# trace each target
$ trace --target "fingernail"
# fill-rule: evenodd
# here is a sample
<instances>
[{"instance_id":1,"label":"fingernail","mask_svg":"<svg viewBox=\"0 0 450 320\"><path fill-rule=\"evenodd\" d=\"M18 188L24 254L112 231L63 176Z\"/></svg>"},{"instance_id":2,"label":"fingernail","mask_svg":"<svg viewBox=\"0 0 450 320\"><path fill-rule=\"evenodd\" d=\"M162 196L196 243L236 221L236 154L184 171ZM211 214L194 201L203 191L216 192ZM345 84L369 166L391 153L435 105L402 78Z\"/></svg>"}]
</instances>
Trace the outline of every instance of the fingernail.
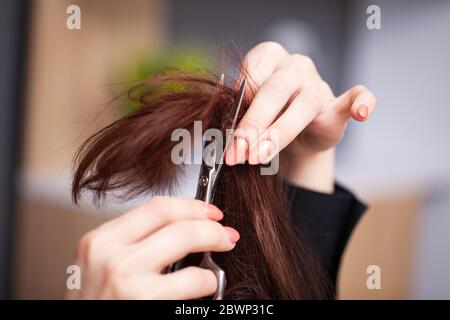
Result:
<instances>
[{"instance_id":1,"label":"fingernail","mask_svg":"<svg viewBox=\"0 0 450 320\"><path fill-rule=\"evenodd\" d=\"M271 153L272 149L272 142L269 140L265 140L261 142L258 147L258 160L257 158L258 163L265 163L266 159L270 158Z\"/></svg>"},{"instance_id":2,"label":"fingernail","mask_svg":"<svg viewBox=\"0 0 450 320\"><path fill-rule=\"evenodd\" d=\"M218 208L215 206L211 204L205 204L204 209L208 218L213 220L218 221L222 220L224 216L222 211Z\"/></svg>"},{"instance_id":3,"label":"fingernail","mask_svg":"<svg viewBox=\"0 0 450 320\"><path fill-rule=\"evenodd\" d=\"M228 234L230 241L234 244L240 239L240 235L238 231L231 227L227 227L226 225L225 229Z\"/></svg>"},{"instance_id":4,"label":"fingernail","mask_svg":"<svg viewBox=\"0 0 450 320\"><path fill-rule=\"evenodd\" d=\"M235 147L236 145L235 151L236 159L235 157L236 163L244 163L246 159L247 145L247 141L243 138L239 137L235 139Z\"/></svg>"},{"instance_id":5,"label":"fingernail","mask_svg":"<svg viewBox=\"0 0 450 320\"><path fill-rule=\"evenodd\" d=\"M257 148L254 148L249 150L248 162L250 165L254 165L258 164L258 152Z\"/></svg>"},{"instance_id":6,"label":"fingernail","mask_svg":"<svg viewBox=\"0 0 450 320\"><path fill-rule=\"evenodd\" d=\"M259 154L258 150L259 145L259 141L258 140L254 142L253 142L251 146L249 147L248 156L248 163L251 165L257 165L258 163L258 154Z\"/></svg>"},{"instance_id":7,"label":"fingernail","mask_svg":"<svg viewBox=\"0 0 450 320\"><path fill-rule=\"evenodd\" d=\"M225 161L227 165L232 166L236 164L235 158L236 160L236 155L235 148L236 150L236 145L232 140L230 147L226 152Z\"/></svg>"},{"instance_id":8,"label":"fingernail","mask_svg":"<svg viewBox=\"0 0 450 320\"><path fill-rule=\"evenodd\" d=\"M359 106L358 110L358 114L361 118L366 119L368 116L369 111L367 106L363 104Z\"/></svg>"}]
</instances>

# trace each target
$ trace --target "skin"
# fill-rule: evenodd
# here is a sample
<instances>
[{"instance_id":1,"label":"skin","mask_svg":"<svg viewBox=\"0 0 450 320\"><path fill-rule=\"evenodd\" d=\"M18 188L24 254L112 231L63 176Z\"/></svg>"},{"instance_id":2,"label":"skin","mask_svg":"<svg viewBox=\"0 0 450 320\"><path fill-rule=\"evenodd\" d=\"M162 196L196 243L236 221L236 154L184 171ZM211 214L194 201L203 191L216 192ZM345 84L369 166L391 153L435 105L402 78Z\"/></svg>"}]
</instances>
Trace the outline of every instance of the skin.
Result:
<instances>
[{"instance_id":1,"label":"skin","mask_svg":"<svg viewBox=\"0 0 450 320\"><path fill-rule=\"evenodd\" d=\"M170 274L164 274L165 267L190 253L207 251L222 252L233 250L240 237L238 231L230 227L223 226L219 223L224 214L216 207L197 200L181 199L170 197L155 197L140 206L106 223L84 235L77 248L75 262L82 269L82 284L80 290L69 290L66 298L79 299L195 299L212 295L217 289L216 279L212 271L194 267L185 268ZM281 150L291 161L290 169L285 178L290 183L321 192L332 193L334 184L334 154L335 146L343 136L347 122L351 118L360 121L366 121L375 109L375 96L364 86L355 86L336 98L326 82L322 80L311 58L298 54L290 54L279 44L265 41L249 51L245 59L250 81L257 93L249 109L237 127L244 132L249 129L258 129L261 134L256 136L241 134L234 141L226 156L226 163L231 166L246 160L251 164L264 163ZM279 133L279 141L275 142L264 132L275 128Z\"/></svg>"},{"instance_id":2,"label":"skin","mask_svg":"<svg viewBox=\"0 0 450 320\"><path fill-rule=\"evenodd\" d=\"M194 267L189 267L170 274L164 274L164 269L172 263L177 261L189 253L208 251L223 252L232 250L239 239L239 234L234 228L222 226L219 222L223 217L223 213L216 207L197 200L168 197L155 197L142 205L106 223L84 235L78 245L75 262L82 269L82 281L81 290L67 290L67 298L74 299L194 299L213 294L216 290L217 281L212 271Z\"/></svg>"},{"instance_id":3,"label":"skin","mask_svg":"<svg viewBox=\"0 0 450 320\"><path fill-rule=\"evenodd\" d=\"M256 95L250 107L237 127L238 135L226 156L226 164L233 165L247 160L249 164L258 164L266 162L282 150L291 162L290 170L284 178L291 183L317 191L328 193L333 192L334 182L334 155L335 147L343 136L348 120L352 118L358 121L366 121L375 110L376 98L367 88L361 85L354 86L339 96L335 96L327 83L322 79L310 57L299 54L290 54L277 42L263 42L248 52L244 61L246 69L250 76L250 83L256 91ZM269 130L278 131L279 141L275 142L267 138ZM256 135L245 135L249 129L263 132Z\"/></svg>"}]
</instances>

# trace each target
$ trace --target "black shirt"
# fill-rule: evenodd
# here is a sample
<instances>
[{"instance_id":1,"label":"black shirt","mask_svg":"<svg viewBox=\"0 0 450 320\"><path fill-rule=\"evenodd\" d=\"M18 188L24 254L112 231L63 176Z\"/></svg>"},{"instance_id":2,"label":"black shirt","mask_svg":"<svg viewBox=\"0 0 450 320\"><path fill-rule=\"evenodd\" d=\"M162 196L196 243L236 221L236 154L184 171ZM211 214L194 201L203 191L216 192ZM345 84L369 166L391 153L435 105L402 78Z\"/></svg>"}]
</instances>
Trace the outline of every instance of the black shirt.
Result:
<instances>
[{"instance_id":1,"label":"black shirt","mask_svg":"<svg viewBox=\"0 0 450 320\"><path fill-rule=\"evenodd\" d=\"M301 237L328 274L334 287L336 286L337 275L342 254L353 229L367 207L363 204L349 191L338 185L335 186L335 192L331 194L320 193L287 184L288 207L295 229L300 232Z\"/></svg>"}]
</instances>

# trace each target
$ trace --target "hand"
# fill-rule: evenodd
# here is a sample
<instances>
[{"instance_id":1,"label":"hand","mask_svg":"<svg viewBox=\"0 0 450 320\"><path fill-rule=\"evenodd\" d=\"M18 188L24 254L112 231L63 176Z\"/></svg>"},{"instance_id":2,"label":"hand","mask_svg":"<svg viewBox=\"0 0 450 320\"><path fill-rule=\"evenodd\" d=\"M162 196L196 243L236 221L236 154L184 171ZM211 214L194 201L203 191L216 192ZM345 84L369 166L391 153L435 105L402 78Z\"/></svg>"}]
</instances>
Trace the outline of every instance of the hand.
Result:
<instances>
[{"instance_id":1,"label":"hand","mask_svg":"<svg viewBox=\"0 0 450 320\"><path fill-rule=\"evenodd\" d=\"M248 110L238 125L238 129L275 129L279 131L279 149L294 146L296 151L323 151L336 145L343 135L347 120L351 117L358 121L364 121L371 115L375 107L376 100L374 95L363 86L355 86L340 96L336 98L327 83L322 80L314 64L310 58L299 54L290 54L279 44L272 42L265 42L250 50L245 59L245 64L251 81L257 92ZM227 164L231 165L247 160L252 164L262 163L266 155L262 147L263 143L255 144L261 136L244 139L238 137L226 157Z\"/></svg>"},{"instance_id":2,"label":"hand","mask_svg":"<svg viewBox=\"0 0 450 320\"><path fill-rule=\"evenodd\" d=\"M163 274L166 267L191 253L208 251L223 252L232 250L239 239L239 233L231 227L223 227L219 222L223 217L223 213L216 207L197 200L188 200L166 197L154 197L153 199L123 215L102 225L84 236L81 240L77 251L75 264L81 267L82 281L80 290L71 290L67 292L67 298L92 299L196 299L214 294L217 287L217 280L212 271L196 267L188 267L169 274Z\"/></svg>"},{"instance_id":3,"label":"hand","mask_svg":"<svg viewBox=\"0 0 450 320\"><path fill-rule=\"evenodd\" d=\"M329 86L320 76L314 64L310 58L299 54L290 54L280 45L274 42L264 42L249 51L245 59L244 64L248 73L249 83L253 85L256 94L248 110L238 125L236 137L226 156L226 164L233 165L246 161L250 164L266 163L280 151L284 149L294 167L289 172L297 176L305 176L304 172L299 173L299 166L305 169L305 160L312 159L326 159L333 161L333 148L342 138L347 122L350 117L358 121L366 121L374 111L376 101L375 96L363 86L359 85L352 88L336 98ZM278 133L278 142L270 138L272 129ZM251 128L263 133L255 134L246 134ZM319 166L307 163L306 168L316 167L320 170ZM314 175L309 172L308 177L314 179Z\"/></svg>"}]
</instances>

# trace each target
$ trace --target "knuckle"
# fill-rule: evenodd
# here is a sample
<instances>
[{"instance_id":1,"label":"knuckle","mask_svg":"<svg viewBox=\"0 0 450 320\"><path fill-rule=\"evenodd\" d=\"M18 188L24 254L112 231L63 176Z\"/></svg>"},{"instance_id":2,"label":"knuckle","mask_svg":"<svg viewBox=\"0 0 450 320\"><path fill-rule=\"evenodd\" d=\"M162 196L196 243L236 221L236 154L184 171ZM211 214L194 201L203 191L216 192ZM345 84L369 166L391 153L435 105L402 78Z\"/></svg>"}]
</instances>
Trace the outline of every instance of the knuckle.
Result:
<instances>
[{"instance_id":1,"label":"knuckle","mask_svg":"<svg viewBox=\"0 0 450 320\"><path fill-rule=\"evenodd\" d=\"M235 137L239 137L245 139L247 142L252 141L257 138L258 134L257 130L256 130L247 123L245 117L243 118L241 122L239 128L237 128L234 134ZM250 116L249 113L248 116ZM252 122L252 120L249 121Z\"/></svg>"},{"instance_id":2,"label":"knuckle","mask_svg":"<svg viewBox=\"0 0 450 320\"><path fill-rule=\"evenodd\" d=\"M169 197L165 196L154 196L148 203L148 207L149 211L155 214L157 214L159 219L163 220L163 222L167 222L172 220L173 218L173 213L172 215L173 210L166 210L168 205L167 201Z\"/></svg>"},{"instance_id":3,"label":"knuckle","mask_svg":"<svg viewBox=\"0 0 450 320\"><path fill-rule=\"evenodd\" d=\"M317 84L318 88L323 92L326 94L330 94L334 96L334 95L331 88L327 82L321 79L320 79Z\"/></svg>"},{"instance_id":4,"label":"knuckle","mask_svg":"<svg viewBox=\"0 0 450 320\"><path fill-rule=\"evenodd\" d=\"M291 90L291 85L293 82L292 72L277 72L263 84L263 88L259 90L264 90L265 96L264 94L265 99L268 99L275 104L279 100L283 99L284 95Z\"/></svg>"},{"instance_id":5,"label":"knuckle","mask_svg":"<svg viewBox=\"0 0 450 320\"><path fill-rule=\"evenodd\" d=\"M251 129L249 128L264 128L265 126L263 122L257 117L252 115L247 115L249 116L245 116L243 120L241 125L246 128L248 128L245 133L245 136L250 137L254 135L250 134L253 132L247 132Z\"/></svg>"},{"instance_id":6,"label":"knuckle","mask_svg":"<svg viewBox=\"0 0 450 320\"><path fill-rule=\"evenodd\" d=\"M311 68L315 69L315 65L312 59L308 56L296 53L297 54L292 54L290 59L293 66L297 66L301 68Z\"/></svg>"},{"instance_id":7,"label":"knuckle","mask_svg":"<svg viewBox=\"0 0 450 320\"><path fill-rule=\"evenodd\" d=\"M279 43L274 41L268 41L260 43L257 47L259 49L263 49L264 51L277 52L286 52L285 48Z\"/></svg>"},{"instance_id":8,"label":"knuckle","mask_svg":"<svg viewBox=\"0 0 450 320\"><path fill-rule=\"evenodd\" d=\"M277 92L283 92L290 91L291 89L291 85L296 82L297 78L298 72L297 72L291 68L286 68L285 66L281 72L277 72L271 81L269 82L270 84L269 88Z\"/></svg>"},{"instance_id":9,"label":"knuckle","mask_svg":"<svg viewBox=\"0 0 450 320\"><path fill-rule=\"evenodd\" d=\"M157 210L163 208L167 203L166 204L167 200L168 197L162 196L155 196L149 201L149 205L151 205L152 209Z\"/></svg>"},{"instance_id":10,"label":"knuckle","mask_svg":"<svg viewBox=\"0 0 450 320\"><path fill-rule=\"evenodd\" d=\"M213 221L209 222L211 223L206 224L206 230L205 234L212 244L216 246L220 246L224 244L225 243L229 243L227 234L226 233L223 227L220 223Z\"/></svg>"},{"instance_id":11,"label":"knuckle","mask_svg":"<svg viewBox=\"0 0 450 320\"><path fill-rule=\"evenodd\" d=\"M88 265L92 263L93 259L96 255L97 248L99 244L100 240L99 232L96 230L92 230L84 235L80 240L78 244L77 251L77 258L83 261Z\"/></svg>"},{"instance_id":12,"label":"knuckle","mask_svg":"<svg viewBox=\"0 0 450 320\"><path fill-rule=\"evenodd\" d=\"M364 85L358 84L360 85L356 85L351 89L352 93L352 94L356 95L368 90Z\"/></svg>"},{"instance_id":13,"label":"knuckle","mask_svg":"<svg viewBox=\"0 0 450 320\"><path fill-rule=\"evenodd\" d=\"M212 271L198 268L195 268L196 272L195 280L200 288L205 288L205 291L209 293L213 293L216 291L217 287L217 283L215 277L215 276Z\"/></svg>"},{"instance_id":14,"label":"knuckle","mask_svg":"<svg viewBox=\"0 0 450 320\"><path fill-rule=\"evenodd\" d=\"M284 89L281 83L286 83L282 80L286 77L283 75L277 75L276 79L269 79L264 85L264 90L267 96L271 97L274 99L280 95L280 90Z\"/></svg>"}]
</instances>

